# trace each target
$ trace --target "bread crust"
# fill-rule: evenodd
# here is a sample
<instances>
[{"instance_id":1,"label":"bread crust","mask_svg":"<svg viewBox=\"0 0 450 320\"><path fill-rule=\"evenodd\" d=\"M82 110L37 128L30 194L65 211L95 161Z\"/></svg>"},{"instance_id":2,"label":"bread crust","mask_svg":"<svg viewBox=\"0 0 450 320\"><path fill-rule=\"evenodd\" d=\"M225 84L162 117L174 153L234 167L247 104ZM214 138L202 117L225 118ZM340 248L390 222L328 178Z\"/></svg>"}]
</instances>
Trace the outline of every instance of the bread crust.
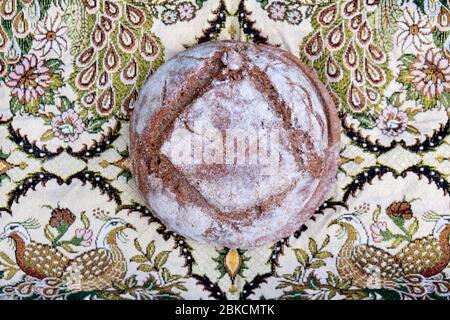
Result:
<instances>
[{"instance_id":1,"label":"bread crust","mask_svg":"<svg viewBox=\"0 0 450 320\"><path fill-rule=\"evenodd\" d=\"M332 186L336 176L340 138L340 126L335 105L326 88L311 69L288 52L271 46L230 41L213 41L188 49L175 56L158 69L141 90L130 123L130 149L133 176L142 195L148 206L168 227L185 236L210 245L246 248L256 247L290 235L311 217ZM257 129L269 125L282 131L282 138L279 148L285 151L280 159L280 168L285 169L279 175L269 178L257 176L253 166L197 164L188 167L176 164L168 154L177 138L174 132L182 127L188 136L193 130L187 124L200 119L224 130L247 121ZM246 95L254 97L248 101Z\"/></svg>"}]
</instances>

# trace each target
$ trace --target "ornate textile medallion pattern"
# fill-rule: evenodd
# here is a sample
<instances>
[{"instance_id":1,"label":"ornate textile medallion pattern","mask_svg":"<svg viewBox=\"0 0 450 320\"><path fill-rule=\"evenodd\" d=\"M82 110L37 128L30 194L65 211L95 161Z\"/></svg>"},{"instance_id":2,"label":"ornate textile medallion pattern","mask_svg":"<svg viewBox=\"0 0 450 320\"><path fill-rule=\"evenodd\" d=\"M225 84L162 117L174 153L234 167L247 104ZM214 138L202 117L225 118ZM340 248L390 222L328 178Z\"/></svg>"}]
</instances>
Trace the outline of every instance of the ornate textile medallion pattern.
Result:
<instances>
[{"instance_id":1,"label":"ornate textile medallion pattern","mask_svg":"<svg viewBox=\"0 0 450 320\"><path fill-rule=\"evenodd\" d=\"M209 0L129 1L121 0L0 0L0 213L0 297L6 299L200 299L446 299L450 294L450 206L449 185L450 163L449 109L450 99L450 8L447 0ZM146 78L171 56L187 47L212 39L237 39L280 46L292 52L314 69L329 89L339 108L343 140L337 184L314 217L290 237L273 244L251 250L206 247L187 240L167 229L143 206L131 177L128 147L128 119L138 92Z\"/></svg>"}]
</instances>

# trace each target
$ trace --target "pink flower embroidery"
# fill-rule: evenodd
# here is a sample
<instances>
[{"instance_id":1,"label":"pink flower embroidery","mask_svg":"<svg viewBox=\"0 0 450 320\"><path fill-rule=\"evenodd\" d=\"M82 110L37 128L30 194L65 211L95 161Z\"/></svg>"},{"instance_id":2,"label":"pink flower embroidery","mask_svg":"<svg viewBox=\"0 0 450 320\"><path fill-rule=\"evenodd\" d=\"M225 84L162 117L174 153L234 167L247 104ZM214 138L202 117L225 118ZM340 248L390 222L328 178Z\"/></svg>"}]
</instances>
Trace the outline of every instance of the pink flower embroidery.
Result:
<instances>
[{"instance_id":1,"label":"pink flower embroidery","mask_svg":"<svg viewBox=\"0 0 450 320\"><path fill-rule=\"evenodd\" d=\"M51 77L49 68L45 66L45 60L38 61L36 55L32 54L31 55L23 57L20 62L15 65L13 70L7 75L6 85L14 90L10 93L14 96L17 96L20 101L29 103L33 100L37 100L45 94L45 89L48 88Z\"/></svg>"},{"instance_id":2,"label":"pink flower embroidery","mask_svg":"<svg viewBox=\"0 0 450 320\"><path fill-rule=\"evenodd\" d=\"M51 123L54 136L66 142L72 142L78 139L79 135L84 131L84 124L77 114L73 109L68 109L70 110L64 112L60 115L53 118Z\"/></svg>"},{"instance_id":3,"label":"pink flower embroidery","mask_svg":"<svg viewBox=\"0 0 450 320\"><path fill-rule=\"evenodd\" d=\"M287 5L281 2L275 1L270 5L268 9L270 19L277 20L281 21L284 20L287 9Z\"/></svg>"},{"instance_id":4,"label":"pink flower embroidery","mask_svg":"<svg viewBox=\"0 0 450 320\"><path fill-rule=\"evenodd\" d=\"M392 106L389 106L384 109L382 113L379 117L376 122L377 123L377 127L381 130L384 135L391 136L397 136L405 131L407 127L407 114Z\"/></svg>"},{"instance_id":5,"label":"pink flower embroidery","mask_svg":"<svg viewBox=\"0 0 450 320\"><path fill-rule=\"evenodd\" d=\"M89 229L77 229L75 232L76 239L77 238L81 240L80 245L85 247L89 247L91 245L93 232Z\"/></svg>"},{"instance_id":6,"label":"pink flower embroidery","mask_svg":"<svg viewBox=\"0 0 450 320\"><path fill-rule=\"evenodd\" d=\"M176 10L177 10L181 21L194 19L193 18L195 17L195 13L196 9L194 5L192 3L188 2L182 2L177 5Z\"/></svg>"},{"instance_id":7,"label":"pink flower embroidery","mask_svg":"<svg viewBox=\"0 0 450 320\"><path fill-rule=\"evenodd\" d=\"M387 231L387 223L385 222L375 222L377 223L373 223L370 227L372 234L372 235L374 242L381 242L383 239L383 235L381 234Z\"/></svg>"},{"instance_id":8,"label":"pink flower embroidery","mask_svg":"<svg viewBox=\"0 0 450 320\"><path fill-rule=\"evenodd\" d=\"M440 52L429 48L425 55L420 55L410 68L410 73L412 77L412 82L415 86L417 91L421 93L421 94L430 98L440 97L445 91L450 89L450 66L449 59Z\"/></svg>"}]
</instances>

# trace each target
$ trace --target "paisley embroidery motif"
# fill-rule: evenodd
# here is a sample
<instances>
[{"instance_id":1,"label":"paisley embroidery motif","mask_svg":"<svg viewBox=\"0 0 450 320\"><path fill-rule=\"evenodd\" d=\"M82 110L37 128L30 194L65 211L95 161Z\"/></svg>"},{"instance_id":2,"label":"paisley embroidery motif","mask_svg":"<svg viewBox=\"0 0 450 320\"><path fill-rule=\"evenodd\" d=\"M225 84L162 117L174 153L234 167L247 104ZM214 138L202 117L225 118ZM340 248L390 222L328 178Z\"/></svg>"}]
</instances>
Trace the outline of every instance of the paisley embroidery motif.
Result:
<instances>
[{"instance_id":1,"label":"paisley embroidery motif","mask_svg":"<svg viewBox=\"0 0 450 320\"><path fill-rule=\"evenodd\" d=\"M53 273L36 261L30 263L4 240L0 241L0 299L257 299L262 298L285 299L447 299L449 295L448 258L443 240L449 206L448 151L450 124L448 117L450 69L449 4L439 0L408 1L368 0L301 0L293 2L284 0L208 1L174 0L162 2L95 0L63 1L23 0L0 0L0 89L3 99L0 117L0 233L11 241L29 240L32 248L62 259ZM231 38L285 46L316 70L339 110L342 132L340 161L335 190L316 211L316 215L289 238L252 250L206 247L175 234L152 216L134 190L128 146L128 119L143 83L169 56L198 42ZM102 283L86 284L90 274L78 270L86 263L95 264L95 270L102 273ZM113 248L102 247L102 231L117 232ZM13 240L9 228L14 225L23 232ZM109 260L114 269L103 269L97 262ZM358 278L346 271L346 263L359 272ZM105 229L111 220L124 230ZM348 234L358 234L359 243L354 242ZM108 260L111 249L119 259ZM95 260L87 257L88 251L97 256ZM371 256L370 264L361 257Z\"/></svg>"},{"instance_id":2,"label":"paisley embroidery motif","mask_svg":"<svg viewBox=\"0 0 450 320\"><path fill-rule=\"evenodd\" d=\"M106 0L99 0L94 3L92 2L87 10L88 20L92 22L91 40L89 45L76 59L75 73L77 76L70 81L78 95L81 103L89 90L89 97L95 97L92 91L95 83L98 87L95 93L96 104L84 101L85 107L96 106L92 111L100 117L109 117L114 113L118 116L127 118L128 114L122 114L124 99L128 96L133 88L142 86L143 81L162 61L163 52L160 42L149 30L153 20L152 14L146 6L127 3L117 3ZM95 7L100 7L104 9L101 13ZM85 66L92 58L94 61Z\"/></svg>"},{"instance_id":3,"label":"paisley embroidery motif","mask_svg":"<svg viewBox=\"0 0 450 320\"><path fill-rule=\"evenodd\" d=\"M387 60L380 45L374 41L372 20L364 17L364 13L373 7L364 1L356 0L339 1L328 6L320 7L316 12L312 22L316 19L318 23L312 25L317 29L306 38L300 54L305 56L307 61L316 69L323 78L334 83L330 85L345 103L344 107L353 112L360 112L365 111L373 107L372 102L365 95L366 89L381 90L386 87L391 76L391 72L387 65ZM337 81L335 76L329 73L328 65L331 60L327 56L326 60L318 59L317 55L311 55L311 46L324 40L318 38L320 34L326 35L326 49L336 61L343 61L342 77ZM362 91L355 87L363 87Z\"/></svg>"}]
</instances>

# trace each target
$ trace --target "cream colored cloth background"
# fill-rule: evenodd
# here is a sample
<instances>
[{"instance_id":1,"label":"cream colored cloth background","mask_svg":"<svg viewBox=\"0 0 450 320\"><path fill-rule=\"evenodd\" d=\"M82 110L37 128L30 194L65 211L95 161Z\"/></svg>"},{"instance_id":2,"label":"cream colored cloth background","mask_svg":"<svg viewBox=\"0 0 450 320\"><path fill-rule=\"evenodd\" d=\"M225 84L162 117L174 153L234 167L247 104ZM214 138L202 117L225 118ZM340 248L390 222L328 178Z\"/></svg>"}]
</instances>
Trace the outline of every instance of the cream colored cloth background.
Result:
<instances>
[{"instance_id":1,"label":"cream colored cloth background","mask_svg":"<svg viewBox=\"0 0 450 320\"><path fill-rule=\"evenodd\" d=\"M142 0L138 1L88 0L2 0L0 5L0 230L4 231L0 245L0 296L5 299L33 298L82 299L402 299L447 298L450 288L448 280L449 244L449 183L450 163L448 106L450 101L450 12L446 0L399 1L391 0ZM131 177L128 149L128 120L137 92L151 72L176 53L199 42L214 39L232 39L273 44L288 50L312 67L329 89L339 107L342 129L342 147L337 181L327 199L309 222L289 238L254 250L240 250L208 247L189 241L165 228L144 207Z\"/></svg>"}]
</instances>

